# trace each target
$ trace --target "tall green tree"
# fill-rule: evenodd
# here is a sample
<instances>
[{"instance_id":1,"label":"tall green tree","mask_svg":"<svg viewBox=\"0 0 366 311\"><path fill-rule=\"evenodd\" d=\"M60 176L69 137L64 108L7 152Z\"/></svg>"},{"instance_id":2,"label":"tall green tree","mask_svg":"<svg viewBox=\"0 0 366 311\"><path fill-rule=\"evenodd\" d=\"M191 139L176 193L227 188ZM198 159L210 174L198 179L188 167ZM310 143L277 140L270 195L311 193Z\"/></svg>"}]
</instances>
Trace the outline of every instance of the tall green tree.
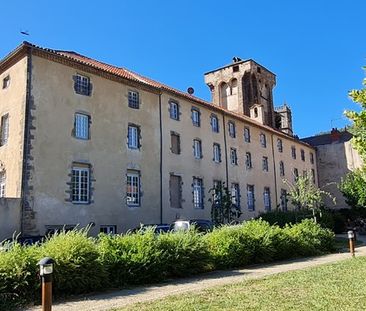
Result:
<instances>
[{"instance_id":1,"label":"tall green tree","mask_svg":"<svg viewBox=\"0 0 366 311\"><path fill-rule=\"evenodd\" d=\"M363 169L358 169L346 175L346 177L342 179L341 183L339 184L339 188L346 200L346 203L353 208L366 208L366 168L361 168Z\"/></svg>"},{"instance_id":2,"label":"tall green tree","mask_svg":"<svg viewBox=\"0 0 366 311\"><path fill-rule=\"evenodd\" d=\"M352 143L360 155L364 162L366 159L366 78L363 81L363 88L359 90L353 90L349 92L349 96L353 101L361 106L361 110L359 112L353 111L345 111L345 115L351 120L353 124L349 130L353 135ZM366 69L366 67L363 68Z\"/></svg>"}]
</instances>

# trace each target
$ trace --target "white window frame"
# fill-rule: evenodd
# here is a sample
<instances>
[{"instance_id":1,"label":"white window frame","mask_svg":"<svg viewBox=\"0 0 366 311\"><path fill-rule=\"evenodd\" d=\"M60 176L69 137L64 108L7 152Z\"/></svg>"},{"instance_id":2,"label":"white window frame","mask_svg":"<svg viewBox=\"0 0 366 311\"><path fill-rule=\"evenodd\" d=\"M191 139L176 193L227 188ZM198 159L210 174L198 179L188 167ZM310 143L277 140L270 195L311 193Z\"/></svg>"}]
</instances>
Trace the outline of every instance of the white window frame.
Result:
<instances>
[{"instance_id":1,"label":"white window frame","mask_svg":"<svg viewBox=\"0 0 366 311\"><path fill-rule=\"evenodd\" d=\"M197 108L193 108L191 109L192 117L191 115L192 119L192 124L195 126L200 127L200 112Z\"/></svg>"},{"instance_id":2,"label":"white window frame","mask_svg":"<svg viewBox=\"0 0 366 311\"><path fill-rule=\"evenodd\" d=\"M267 144L266 139L266 135L263 133L261 133L260 136L260 143L263 148L266 148Z\"/></svg>"},{"instance_id":3,"label":"white window frame","mask_svg":"<svg viewBox=\"0 0 366 311\"><path fill-rule=\"evenodd\" d=\"M140 180L140 172L138 171L130 171L128 172L127 172L126 193L126 204L130 207L136 207L140 206L141 202Z\"/></svg>"},{"instance_id":4,"label":"white window frame","mask_svg":"<svg viewBox=\"0 0 366 311\"><path fill-rule=\"evenodd\" d=\"M72 170L72 201L73 203L82 204L88 204L90 201L90 168L88 167L73 165ZM85 179L86 177L86 180L82 180Z\"/></svg>"},{"instance_id":5,"label":"white window frame","mask_svg":"<svg viewBox=\"0 0 366 311\"><path fill-rule=\"evenodd\" d=\"M250 143L251 139L250 134L250 128L248 127L244 127L244 140L246 143Z\"/></svg>"},{"instance_id":6,"label":"white window frame","mask_svg":"<svg viewBox=\"0 0 366 311\"><path fill-rule=\"evenodd\" d=\"M201 140L198 139L194 139L193 142L193 154L195 159L201 159L202 157L202 144Z\"/></svg>"},{"instance_id":7,"label":"white window frame","mask_svg":"<svg viewBox=\"0 0 366 311\"><path fill-rule=\"evenodd\" d=\"M249 185L248 183L247 188L247 206L249 211L255 211L255 194L254 185Z\"/></svg>"},{"instance_id":8,"label":"white window frame","mask_svg":"<svg viewBox=\"0 0 366 311\"><path fill-rule=\"evenodd\" d=\"M245 161L246 169L251 169L253 167L252 164L252 159L251 154L250 152L246 152L245 157Z\"/></svg>"},{"instance_id":9,"label":"white window frame","mask_svg":"<svg viewBox=\"0 0 366 311\"><path fill-rule=\"evenodd\" d=\"M271 211L271 201L270 188L268 187L264 187L263 196L264 205L265 211Z\"/></svg>"},{"instance_id":10,"label":"white window frame","mask_svg":"<svg viewBox=\"0 0 366 311\"><path fill-rule=\"evenodd\" d=\"M202 209L204 208L203 193L203 180L200 178L198 178L194 177L192 186L193 188L193 204L195 209Z\"/></svg>"},{"instance_id":11,"label":"white window frame","mask_svg":"<svg viewBox=\"0 0 366 311\"><path fill-rule=\"evenodd\" d=\"M213 161L216 163L220 163L221 161L221 149L219 144L218 143L214 143L213 146Z\"/></svg>"},{"instance_id":12,"label":"white window frame","mask_svg":"<svg viewBox=\"0 0 366 311\"><path fill-rule=\"evenodd\" d=\"M213 132L215 133L219 133L219 124L218 117L215 115L211 115L211 127Z\"/></svg>"},{"instance_id":13,"label":"white window frame","mask_svg":"<svg viewBox=\"0 0 366 311\"><path fill-rule=\"evenodd\" d=\"M1 116L1 127L0 129L1 133L0 142L0 146L3 146L7 144L9 135L9 115L8 113Z\"/></svg>"},{"instance_id":14,"label":"white window frame","mask_svg":"<svg viewBox=\"0 0 366 311\"><path fill-rule=\"evenodd\" d=\"M6 195L6 172L4 171L3 170L0 174L0 198L4 198Z\"/></svg>"},{"instance_id":15,"label":"white window frame","mask_svg":"<svg viewBox=\"0 0 366 311\"><path fill-rule=\"evenodd\" d=\"M129 126L128 124L128 148L131 149L139 149L139 127L135 125L130 124Z\"/></svg>"},{"instance_id":16,"label":"white window frame","mask_svg":"<svg viewBox=\"0 0 366 311\"><path fill-rule=\"evenodd\" d=\"M230 156L231 164L234 165L238 165L237 158L237 150L234 148L230 148Z\"/></svg>"},{"instance_id":17,"label":"white window frame","mask_svg":"<svg viewBox=\"0 0 366 311\"><path fill-rule=\"evenodd\" d=\"M230 137L235 138L236 136L236 130L235 123L233 121L229 121L228 123L228 127L229 135Z\"/></svg>"},{"instance_id":18,"label":"white window frame","mask_svg":"<svg viewBox=\"0 0 366 311\"><path fill-rule=\"evenodd\" d=\"M75 86L75 90L77 94L90 96L90 78L86 76L80 74L76 74Z\"/></svg>"},{"instance_id":19,"label":"white window frame","mask_svg":"<svg viewBox=\"0 0 366 311\"><path fill-rule=\"evenodd\" d=\"M80 113L75 113L74 119L75 137L75 138L87 140L90 138L89 129L90 120L90 116L86 114Z\"/></svg>"},{"instance_id":20,"label":"white window frame","mask_svg":"<svg viewBox=\"0 0 366 311\"><path fill-rule=\"evenodd\" d=\"M129 90L128 93L128 107L134 109L139 109L140 105L140 103L139 92L131 90Z\"/></svg>"},{"instance_id":21,"label":"white window frame","mask_svg":"<svg viewBox=\"0 0 366 311\"><path fill-rule=\"evenodd\" d=\"M175 120L179 120L179 105L178 103L174 101L170 101L169 104L169 110L170 118Z\"/></svg>"}]
</instances>

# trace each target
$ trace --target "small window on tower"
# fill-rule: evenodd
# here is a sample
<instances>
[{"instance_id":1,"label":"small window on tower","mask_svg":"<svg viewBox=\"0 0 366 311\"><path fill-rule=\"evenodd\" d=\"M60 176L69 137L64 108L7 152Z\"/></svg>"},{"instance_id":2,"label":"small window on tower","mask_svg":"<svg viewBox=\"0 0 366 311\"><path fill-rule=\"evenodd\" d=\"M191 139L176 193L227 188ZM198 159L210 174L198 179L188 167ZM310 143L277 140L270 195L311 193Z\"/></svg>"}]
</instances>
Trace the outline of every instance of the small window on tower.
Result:
<instances>
[{"instance_id":1,"label":"small window on tower","mask_svg":"<svg viewBox=\"0 0 366 311\"><path fill-rule=\"evenodd\" d=\"M239 72L239 66L234 66L233 68L233 72Z\"/></svg>"}]
</instances>

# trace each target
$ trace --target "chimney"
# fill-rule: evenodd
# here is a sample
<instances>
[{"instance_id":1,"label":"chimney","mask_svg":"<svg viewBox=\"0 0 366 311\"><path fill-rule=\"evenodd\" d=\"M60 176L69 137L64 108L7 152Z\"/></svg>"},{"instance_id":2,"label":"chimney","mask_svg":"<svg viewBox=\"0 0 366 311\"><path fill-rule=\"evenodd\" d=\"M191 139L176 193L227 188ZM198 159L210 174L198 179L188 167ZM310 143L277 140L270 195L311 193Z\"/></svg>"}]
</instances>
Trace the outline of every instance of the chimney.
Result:
<instances>
[{"instance_id":1,"label":"chimney","mask_svg":"<svg viewBox=\"0 0 366 311\"><path fill-rule=\"evenodd\" d=\"M341 134L338 130L337 128L332 128L331 133L331 139L332 143L338 142L340 140Z\"/></svg>"}]
</instances>

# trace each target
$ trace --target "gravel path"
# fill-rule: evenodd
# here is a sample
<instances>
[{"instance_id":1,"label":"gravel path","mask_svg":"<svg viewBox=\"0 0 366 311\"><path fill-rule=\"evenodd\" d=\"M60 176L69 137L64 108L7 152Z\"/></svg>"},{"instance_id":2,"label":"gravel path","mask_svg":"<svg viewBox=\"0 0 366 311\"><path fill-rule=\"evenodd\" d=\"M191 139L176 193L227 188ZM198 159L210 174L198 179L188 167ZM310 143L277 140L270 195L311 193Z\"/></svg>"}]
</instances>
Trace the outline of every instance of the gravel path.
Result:
<instances>
[{"instance_id":1,"label":"gravel path","mask_svg":"<svg viewBox=\"0 0 366 311\"><path fill-rule=\"evenodd\" d=\"M174 280L163 283L130 289L126 289L94 295L84 296L71 301L56 303L53 307L53 311L92 311L109 310L113 308L121 307L138 302L143 302L160 299L171 295L184 293L201 291L214 286L230 284L250 279L260 278L278 273L307 268L351 258L349 253L339 253L316 257L284 261L279 263L263 265L256 265L245 269L226 271L217 271L189 278ZM366 256L366 246L356 248L356 256ZM37 311L42 308L39 306L25 310Z\"/></svg>"}]
</instances>

